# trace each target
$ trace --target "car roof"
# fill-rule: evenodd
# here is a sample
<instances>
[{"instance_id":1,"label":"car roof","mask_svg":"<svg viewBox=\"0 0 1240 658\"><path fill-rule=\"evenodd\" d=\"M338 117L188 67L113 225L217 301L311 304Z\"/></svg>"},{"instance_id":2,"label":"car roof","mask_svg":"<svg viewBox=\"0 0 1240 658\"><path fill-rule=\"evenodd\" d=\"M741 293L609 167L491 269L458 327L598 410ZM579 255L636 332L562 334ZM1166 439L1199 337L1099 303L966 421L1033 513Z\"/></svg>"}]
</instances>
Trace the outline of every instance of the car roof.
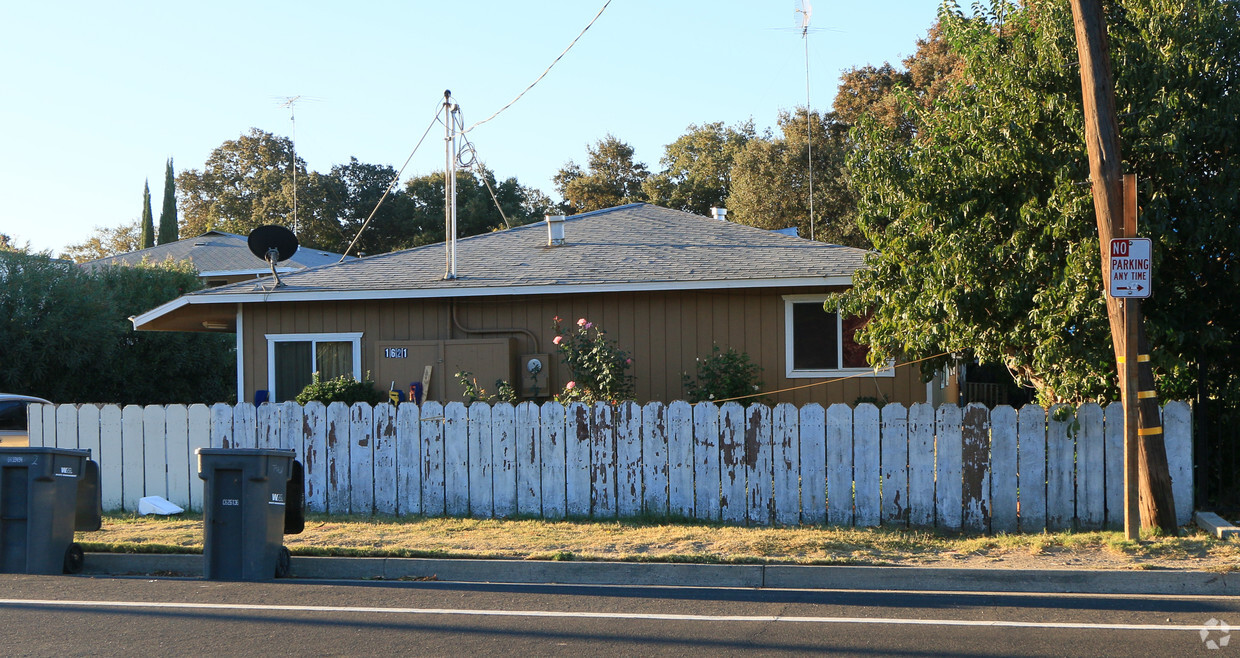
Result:
<instances>
[{"instance_id":1,"label":"car roof","mask_svg":"<svg viewBox=\"0 0 1240 658\"><path fill-rule=\"evenodd\" d=\"M5 402L20 401L34 403L52 404L51 402L45 399L32 396L14 394L0 393L0 402Z\"/></svg>"}]
</instances>

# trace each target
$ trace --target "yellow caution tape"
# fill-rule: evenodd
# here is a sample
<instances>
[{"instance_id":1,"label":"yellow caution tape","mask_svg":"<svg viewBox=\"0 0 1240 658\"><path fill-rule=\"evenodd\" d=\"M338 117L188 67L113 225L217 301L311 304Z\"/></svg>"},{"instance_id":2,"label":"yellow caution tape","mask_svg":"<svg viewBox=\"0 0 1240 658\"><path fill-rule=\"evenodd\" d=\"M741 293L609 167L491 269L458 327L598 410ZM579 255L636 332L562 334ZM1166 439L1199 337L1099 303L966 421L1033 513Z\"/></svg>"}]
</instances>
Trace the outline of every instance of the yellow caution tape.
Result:
<instances>
[{"instance_id":1,"label":"yellow caution tape","mask_svg":"<svg viewBox=\"0 0 1240 658\"><path fill-rule=\"evenodd\" d=\"M1140 354L1142 355L1138 355L1138 362L1149 362L1150 360L1150 355L1146 354Z\"/></svg>"},{"instance_id":2,"label":"yellow caution tape","mask_svg":"<svg viewBox=\"0 0 1240 658\"><path fill-rule=\"evenodd\" d=\"M1146 399L1157 398L1157 391L1139 391L1137 395L1138 399Z\"/></svg>"},{"instance_id":3,"label":"yellow caution tape","mask_svg":"<svg viewBox=\"0 0 1240 658\"><path fill-rule=\"evenodd\" d=\"M1138 431L1139 436L1149 436L1162 434L1163 430L1161 426L1158 427L1144 428Z\"/></svg>"}]
</instances>

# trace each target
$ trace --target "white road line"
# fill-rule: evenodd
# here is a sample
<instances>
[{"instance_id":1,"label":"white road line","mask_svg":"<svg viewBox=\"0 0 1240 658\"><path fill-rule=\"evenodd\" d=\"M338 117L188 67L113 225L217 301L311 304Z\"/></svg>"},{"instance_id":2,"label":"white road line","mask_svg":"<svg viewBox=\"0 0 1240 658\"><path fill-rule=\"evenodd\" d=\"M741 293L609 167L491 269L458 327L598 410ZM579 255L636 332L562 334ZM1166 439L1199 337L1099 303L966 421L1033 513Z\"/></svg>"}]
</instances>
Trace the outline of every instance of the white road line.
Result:
<instances>
[{"instance_id":1,"label":"white road line","mask_svg":"<svg viewBox=\"0 0 1240 658\"><path fill-rule=\"evenodd\" d=\"M0 606L30 606L108 608L132 608L280 612L304 612L507 617L564 618L722 622L765 622L838 624L941 626L1050 629L1070 629L1199 632L1205 627L1201 625L1084 623L1074 622L1032 622L989 620L891 618L769 616L765 615L715 615L549 611L375 607L201 603L177 602L0 599Z\"/></svg>"}]
</instances>

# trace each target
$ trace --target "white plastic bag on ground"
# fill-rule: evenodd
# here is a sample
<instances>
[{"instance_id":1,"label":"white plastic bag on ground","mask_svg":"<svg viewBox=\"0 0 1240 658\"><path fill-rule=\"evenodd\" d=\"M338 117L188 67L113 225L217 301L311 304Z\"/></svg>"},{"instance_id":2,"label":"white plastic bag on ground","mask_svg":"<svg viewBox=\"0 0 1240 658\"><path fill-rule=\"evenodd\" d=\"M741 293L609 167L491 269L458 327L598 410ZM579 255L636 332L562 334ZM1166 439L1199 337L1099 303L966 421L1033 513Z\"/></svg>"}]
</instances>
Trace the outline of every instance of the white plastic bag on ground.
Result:
<instances>
[{"instance_id":1,"label":"white plastic bag on ground","mask_svg":"<svg viewBox=\"0 0 1240 658\"><path fill-rule=\"evenodd\" d=\"M184 511L182 508L159 496L150 496L139 499L138 510L139 515L143 516L151 514L164 515L172 515L180 513Z\"/></svg>"}]
</instances>

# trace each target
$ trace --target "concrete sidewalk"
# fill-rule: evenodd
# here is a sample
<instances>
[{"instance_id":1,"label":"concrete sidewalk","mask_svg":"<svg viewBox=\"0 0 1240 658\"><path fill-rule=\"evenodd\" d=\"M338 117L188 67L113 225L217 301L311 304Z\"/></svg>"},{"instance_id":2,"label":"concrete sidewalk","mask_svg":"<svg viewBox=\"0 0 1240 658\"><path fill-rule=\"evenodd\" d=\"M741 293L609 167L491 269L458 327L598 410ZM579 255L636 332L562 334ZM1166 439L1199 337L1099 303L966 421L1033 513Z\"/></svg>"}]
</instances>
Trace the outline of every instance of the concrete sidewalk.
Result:
<instances>
[{"instance_id":1,"label":"concrete sidewalk","mask_svg":"<svg viewBox=\"0 0 1240 658\"><path fill-rule=\"evenodd\" d=\"M426 580L500 583L818 589L858 589L865 590L1178 595L1240 595L1240 572L1226 574L1194 571L1127 571L976 569L904 567L679 564L651 563L399 558L292 557L292 578L368 580ZM84 575L142 575L202 577L202 555L87 553Z\"/></svg>"}]
</instances>

